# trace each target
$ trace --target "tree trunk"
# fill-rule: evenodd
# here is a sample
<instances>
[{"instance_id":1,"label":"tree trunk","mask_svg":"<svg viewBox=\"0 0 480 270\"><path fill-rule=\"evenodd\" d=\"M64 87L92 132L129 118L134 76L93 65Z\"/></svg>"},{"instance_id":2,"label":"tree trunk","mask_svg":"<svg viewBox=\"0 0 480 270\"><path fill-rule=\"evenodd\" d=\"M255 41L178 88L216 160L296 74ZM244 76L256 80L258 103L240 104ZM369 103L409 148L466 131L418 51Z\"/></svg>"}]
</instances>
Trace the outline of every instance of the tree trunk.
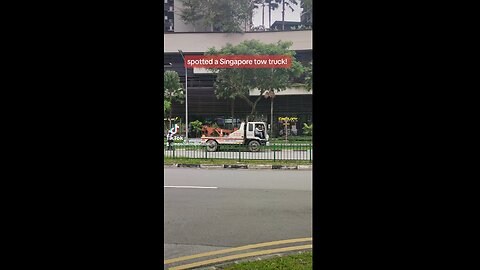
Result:
<instances>
[{"instance_id":1,"label":"tree trunk","mask_svg":"<svg viewBox=\"0 0 480 270\"><path fill-rule=\"evenodd\" d=\"M269 28L268 26L269 30L271 26L271 14L272 8L271 10L271 6L269 3Z\"/></svg>"},{"instance_id":2,"label":"tree trunk","mask_svg":"<svg viewBox=\"0 0 480 270\"><path fill-rule=\"evenodd\" d=\"M274 120L273 113L273 97L270 97L271 101L271 122L270 120L271 124L270 122L271 126L271 135L273 138L274 132L274 122L273 118Z\"/></svg>"},{"instance_id":3,"label":"tree trunk","mask_svg":"<svg viewBox=\"0 0 480 270\"><path fill-rule=\"evenodd\" d=\"M246 96L244 95L240 95L241 98L251 107L253 106L253 102Z\"/></svg>"},{"instance_id":4,"label":"tree trunk","mask_svg":"<svg viewBox=\"0 0 480 270\"><path fill-rule=\"evenodd\" d=\"M170 130L172 127L172 120L171 122L172 116L173 105L172 102L172 98L171 96L169 100L171 105L170 104L169 118Z\"/></svg>"},{"instance_id":5,"label":"tree trunk","mask_svg":"<svg viewBox=\"0 0 480 270\"><path fill-rule=\"evenodd\" d=\"M256 109L256 107L257 103L261 100L262 96L261 94L259 97L254 101L256 102L252 102L248 97L244 95L240 95L240 96L252 109L250 115L253 115ZM247 121L249 121L249 116L247 116Z\"/></svg>"},{"instance_id":6,"label":"tree trunk","mask_svg":"<svg viewBox=\"0 0 480 270\"><path fill-rule=\"evenodd\" d=\"M263 2L262 7L262 25L264 28L265 30L264 17L264 9L265 5Z\"/></svg>"},{"instance_id":7,"label":"tree trunk","mask_svg":"<svg viewBox=\"0 0 480 270\"><path fill-rule=\"evenodd\" d=\"M231 107L232 111L231 109L232 115L232 121L234 117L234 115L233 114L235 110L235 99L232 99L232 109ZM232 124L233 126L233 121Z\"/></svg>"},{"instance_id":8,"label":"tree trunk","mask_svg":"<svg viewBox=\"0 0 480 270\"><path fill-rule=\"evenodd\" d=\"M255 115L254 114L256 115L256 106L261 99L262 97L262 95L260 95L255 102L253 102L252 108L251 115Z\"/></svg>"}]
</instances>

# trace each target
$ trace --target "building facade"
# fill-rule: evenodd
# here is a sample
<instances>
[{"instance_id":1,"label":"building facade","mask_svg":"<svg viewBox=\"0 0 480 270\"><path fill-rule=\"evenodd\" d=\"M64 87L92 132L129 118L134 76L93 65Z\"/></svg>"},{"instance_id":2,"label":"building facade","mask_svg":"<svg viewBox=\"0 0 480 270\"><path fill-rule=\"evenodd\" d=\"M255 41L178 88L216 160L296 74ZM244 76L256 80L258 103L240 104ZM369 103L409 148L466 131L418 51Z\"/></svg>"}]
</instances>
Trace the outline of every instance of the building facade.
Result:
<instances>
[{"instance_id":1,"label":"building facade","mask_svg":"<svg viewBox=\"0 0 480 270\"><path fill-rule=\"evenodd\" d=\"M164 0L164 32L173 32L174 30L174 0Z\"/></svg>"},{"instance_id":2,"label":"building facade","mask_svg":"<svg viewBox=\"0 0 480 270\"><path fill-rule=\"evenodd\" d=\"M165 0L164 61L164 70L174 70L180 75L180 81L185 89L185 70L182 57L179 50L185 55L203 55L209 48L214 47L220 49L228 43L235 45L247 40L255 39L265 43L275 43L279 41L290 41L294 44L289 48L296 52L295 58L306 66L312 59L312 30L279 31L232 33L209 32L201 23L195 26L195 33L192 25L187 25L182 22L178 13L182 6L182 1ZM251 112L251 107L243 100L238 97L235 101L218 99L215 94L213 86L215 79L215 74L210 73L204 69L195 69L187 68L188 92L188 122L198 120L204 123L215 123L221 127L228 128L233 128ZM312 123L312 91L309 92L299 87L293 87L276 94L273 102L269 99L262 97L256 107L257 117L274 127L274 136L279 134L282 125L278 122L278 118L298 118L298 122L293 124L291 130L294 134L301 135L303 123ZM184 123L186 109L185 104L175 103L172 106L172 116L179 119L178 123ZM257 91L251 90L249 99L253 101L257 99L261 93ZM273 104L273 123L271 123L272 116L271 111Z\"/></svg>"}]
</instances>

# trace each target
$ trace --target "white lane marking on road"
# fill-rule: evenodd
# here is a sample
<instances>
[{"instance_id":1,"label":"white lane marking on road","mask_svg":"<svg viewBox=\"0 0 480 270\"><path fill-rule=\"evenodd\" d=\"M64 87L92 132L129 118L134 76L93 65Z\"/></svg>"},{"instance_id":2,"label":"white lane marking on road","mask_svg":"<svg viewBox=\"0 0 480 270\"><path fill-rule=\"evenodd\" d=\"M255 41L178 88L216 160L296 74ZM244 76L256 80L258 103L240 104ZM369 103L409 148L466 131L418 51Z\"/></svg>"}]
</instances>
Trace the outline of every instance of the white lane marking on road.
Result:
<instances>
[{"instance_id":1,"label":"white lane marking on road","mask_svg":"<svg viewBox=\"0 0 480 270\"><path fill-rule=\"evenodd\" d=\"M164 188L188 188L205 189L216 189L219 187L213 187L197 186L164 186Z\"/></svg>"}]
</instances>

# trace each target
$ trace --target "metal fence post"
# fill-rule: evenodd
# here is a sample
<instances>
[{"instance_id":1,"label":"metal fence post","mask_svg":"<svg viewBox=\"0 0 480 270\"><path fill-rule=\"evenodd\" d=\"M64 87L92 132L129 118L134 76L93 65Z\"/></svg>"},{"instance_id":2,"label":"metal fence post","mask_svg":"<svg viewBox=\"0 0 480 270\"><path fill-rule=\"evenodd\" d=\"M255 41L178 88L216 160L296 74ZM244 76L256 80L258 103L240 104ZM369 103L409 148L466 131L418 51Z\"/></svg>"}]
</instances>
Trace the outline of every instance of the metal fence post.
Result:
<instances>
[{"instance_id":1,"label":"metal fence post","mask_svg":"<svg viewBox=\"0 0 480 270\"><path fill-rule=\"evenodd\" d=\"M206 145L204 146L205 152L205 159L207 160L208 159L208 155L207 146Z\"/></svg>"},{"instance_id":2,"label":"metal fence post","mask_svg":"<svg viewBox=\"0 0 480 270\"><path fill-rule=\"evenodd\" d=\"M175 159L175 147L173 144L172 148L173 152L173 159Z\"/></svg>"},{"instance_id":3,"label":"metal fence post","mask_svg":"<svg viewBox=\"0 0 480 270\"><path fill-rule=\"evenodd\" d=\"M309 160L311 164L312 162L312 145L310 142L309 147L309 153L310 155Z\"/></svg>"},{"instance_id":4,"label":"metal fence post","mask_svg":"<svg viewBox=\"0 0 480 270\"><path fill-rule=\"evenodd\" d=\"M240 146L238 147L239 151L239 161L241 161L241 147Z\"/></svg>"},{"instance_id":5,"label":"metal fence post","mask_svg":"<svg viewBox=\"0 0 480 270\"><path fill-rule=\"evenodd\" d=\"M275 144L273 144L273 153L274 161L273 159L274 163L276 161L276 157Z\"/></svg>"}]
</instances>

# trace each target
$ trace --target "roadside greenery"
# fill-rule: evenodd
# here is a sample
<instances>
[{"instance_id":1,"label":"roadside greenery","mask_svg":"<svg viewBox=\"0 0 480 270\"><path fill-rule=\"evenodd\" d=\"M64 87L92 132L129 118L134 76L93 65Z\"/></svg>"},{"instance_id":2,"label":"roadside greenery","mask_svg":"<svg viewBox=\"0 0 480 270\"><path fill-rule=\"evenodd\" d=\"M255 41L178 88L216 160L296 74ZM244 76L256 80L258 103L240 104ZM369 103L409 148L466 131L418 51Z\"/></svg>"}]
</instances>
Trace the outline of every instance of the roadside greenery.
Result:
<instances>
[{"instance_id":1,"label":"roadside greenery","mask_svg":"<svg viewBox=\"0 0 480 270\"><path fill-rule=\"evenodd\" d=\"M248 30L249 26L248 22L252 20L253 13L254 9L258 8L256 5L258 1L256 0L182 0L183 8L179 10L180 17L185 23L193 26L193 31L196 32L196 25L200 22L211 31L228 32L242 32Z\"/></svg>"},{"instance_id":2,"label":"roadside greenery","mask_svg":"<svg viewBox=\"0 0 480 270\"><path fill-rule=\"evenodd\" d=\"M198 136L199 138L199 134L201 134L202 126L203 123L201 121L197 120L196 121L190 122L191 127L193 132L195 132L197 138Z\"/></svg>"},{"instance_id":3,"label":"roadside greenery","mask_svg":"<svg viewBox=\"0 0 480 270\"><path fill-rule=\"evenodd\" d=\"M312 143L312 137L310 136L288 136L287 142L284 137L272 138L269 139L270 143L277 143L281 144L286 143Z\"/></svg>"},{"instance_id":4,"label":"roadside greenery","mask_svg":"<svg viewBox=\"0 0 480 270\"><path fill-rule=\"evenodd\" d=\"M291 255L256 261L243 262L236 264L232 264L218 267L218 269L227 270L278 270L282 269L297 270L309 270L313 269L313 263L312 252L303 252L303 253Z\"/></svg>"},{"instance_id":5,"label":"roadside greenery","mask_svg":"<svg viewBox=\"0 0 480 270\"><path fill-rule=\"evenodd\" d=\"M282 137L276 138L271 138L269 139L270 143L277 143L282 144L287 142L288 143L295 143L308 144L312 143L312 136L307 136L289 136L287 141L285 141L285 138L280 138ZM166 139L164 136L164 143L166 143ZM175 141L177 143L182 141Z\"/></svg>"},{"instance_id":6,"label":"roadside greenery","mask_svg":"<svg viewBox=\"0 0 480 270\"><path fill-rule=\"evenodd\" d=\"M164 100L164 117L166 116L167 112L169 112L171 107L171 103L167 100Z\"/></svg>"},{"instance_id":7,"label":"roadside greenery","mask_svg":"<svg viewBox=\"0 0 480 270\"><path fill-rule=\"evenodd\" d=\"M273 160L243 160L239 161L234 159L206 159L184 158L170 158L164 157L164 165L177 164L196 164L219 165L236 165L240 164L253 165L280 165L285 166L308 165L312 165L312 163L307 160L278 160L274 162Z\"/></svg>"},{"instance_id":8,"label":"roadside greenery","mask_svg":"<svg viewBox=\"0 0 480 270\"><path fill-rule=\"evenodd\" d=\"M311 60L309 63L309 64L310 65L305 68L305 86L304 86L307 91L312 91L313 87L312 82L313 84L313 76L312 72L313 64Z\"/></svg>"},{"instance_id":9,"label":"roadside greenery","mask_svg":"<svg viewBox=\"0 0 480 270\"><path fill-rule=\"evenodd\" d=\"M312 136L313 134L313 124L307 125L309 124L304 123L303 126L304 124L303 129L303 134L306 135Z\"/></svg>"},{"instance_id":10,"label":"roadside greenery","mask_svg":"<svg viewBox=\"0 0 480 270\"><path fill-rule=\"evenodd\" d=\"M237 97L246 102L251 109L250 115L248 121L256 120L256 107L259 101L264 98L263 93L267 91L275 93L283 90L292 85L293 79L301 76L304 72L304 68L301 63L295 59L295 51L288 49L292 46L292 42L285 42L279 41L278 43L266 44L256 40L247 40L237 45L228 44L220 50L213 48L208 49L205 55L288 55L292 57L292 64L291 68L259 68L255 69L251 68L225 68L221 69L215 68L209 69L217 74L214 88L217 98L228 98L233 99ZM259 96L253 101L250 100L250 89L257 89Z\"/></svg>"},{"instance_id":11,"label":"roadside greenery","mask_svg":"<svg viewBox=\"0 0 480 270\"><path fill-rule=\"evenodd\" d=\"M164 74L164 115L168 110L168 119L172 118L172 102L175 101L183 103L184 97L183 87L182 87L178 73L174 71L165 71ZM169 128L171 128L171 120L169 122Z\"/></svg>"}]
</instances>

